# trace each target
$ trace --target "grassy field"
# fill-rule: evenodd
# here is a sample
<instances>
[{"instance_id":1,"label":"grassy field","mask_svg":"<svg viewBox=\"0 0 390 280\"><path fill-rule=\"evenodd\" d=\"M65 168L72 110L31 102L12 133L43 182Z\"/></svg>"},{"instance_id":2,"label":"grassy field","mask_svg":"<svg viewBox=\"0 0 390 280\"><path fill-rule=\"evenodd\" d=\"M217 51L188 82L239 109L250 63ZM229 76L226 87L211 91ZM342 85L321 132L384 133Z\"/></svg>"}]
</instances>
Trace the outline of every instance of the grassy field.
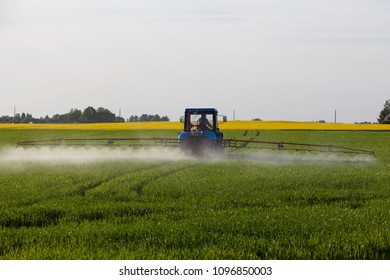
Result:
<instances>
[{"instance_id":1,"label":"grassy field","mask_svg":"<svg viewBox=\"0 0 390 280\"><path fill-rule=\"evenodd\" d=\"M177 132L173 130L142 131L134 130L26 129L0 128L0 259L390 259L390 132L364 131L285 131L226 130L226 138L329 144L372 150L377 154L376 159L361 157L303 155L260 152L254 157L208 161L182 158L174 151L149 153L147 159L143 159L143 154L128 150L63 149L15 149L15 143L20 141L62 137L134 137L138 136L177 137Z\"/></svg>"}]
</instances>

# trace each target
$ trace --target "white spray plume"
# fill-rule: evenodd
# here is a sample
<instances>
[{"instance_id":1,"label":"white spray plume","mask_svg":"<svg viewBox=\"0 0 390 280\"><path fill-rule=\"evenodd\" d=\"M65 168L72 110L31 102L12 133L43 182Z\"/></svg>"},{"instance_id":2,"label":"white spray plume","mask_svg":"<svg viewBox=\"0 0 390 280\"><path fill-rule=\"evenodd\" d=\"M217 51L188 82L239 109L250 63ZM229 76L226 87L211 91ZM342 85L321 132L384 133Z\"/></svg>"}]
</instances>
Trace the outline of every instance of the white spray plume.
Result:
<instances>
[{"instance_id":1,"label":"white spray plume","mask_svg":"<svg viewBox=\"0 0 390 280\"><path fill-rule=\"evenodd\" d=\"M260 152L229 155L228 158L233 159L243 159L257 161L265 163L276 164L287 163L303 163L307 162L330 163L336 162L343 163L343 162L348 163L357 162L367 163L375 161L375 157L369 155L361 154L354 154L332 153L321 153L299 152L288 152L280 151L276 152L268 151L260 151Z\"/></svg>"},{"instance_id":2,"label":"white spray plume","mask_svg":"<svg viewBox=\"0 0 390 280\"><path fill-rule=\"evenodd\" d=\"M179 149L159 148L141 148L137 149L131 148L89 147L30 147L26 148L22 147L6 147L0 150L0 164L15 163L34 163L57 164L67 163L72 164L77 164L121 160L165 160L176 161L189 159L190 157L183 155ZM273 164L308 162L324 162L322 163L343 162L347 163L354 162L374 162L375 158L368 155L349 155L330 153L305 153L275 152L262 151L254 153L230 154L228 152L223 156L211 156L204 159L214 161L234 160L241 159Z\"/></svg>"},{"instance_id":3,"label":"white spray plume","mask_svg":"<svg viewBox=\"0 0 390 280\"><path fill-rule=\"evenodd\" d=\"M56 164L59 163L67 163L78 164L102 161L125 160L182 160L186 158L181 154L179 150L168 149L146 148L133 149L131 148L119 148L95 147L30 147L26 148L20 147L9 147L0 150L0 163L23 162L48 163Z\"/></svg>"}]
</instances>

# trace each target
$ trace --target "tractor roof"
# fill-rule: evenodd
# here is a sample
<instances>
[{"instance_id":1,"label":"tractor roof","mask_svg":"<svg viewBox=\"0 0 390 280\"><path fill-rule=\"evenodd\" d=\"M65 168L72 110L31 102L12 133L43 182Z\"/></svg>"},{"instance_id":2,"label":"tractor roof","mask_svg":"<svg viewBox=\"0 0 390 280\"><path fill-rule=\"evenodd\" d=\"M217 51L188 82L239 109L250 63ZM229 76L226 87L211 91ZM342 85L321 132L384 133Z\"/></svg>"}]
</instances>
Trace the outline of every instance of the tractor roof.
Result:
<instances>
[{"instance_id":1,"label":"tractor roof","mask_svg":"<svg viewBox=\"0 0 390 280\"><path fill-rule=\"evenodd\" d=\"M187 108L186 110L185 108L185 113L198 114L204 113L207 114L213 114L218 113L216 109L214 108Z\"/></svg>"}]
</instances>

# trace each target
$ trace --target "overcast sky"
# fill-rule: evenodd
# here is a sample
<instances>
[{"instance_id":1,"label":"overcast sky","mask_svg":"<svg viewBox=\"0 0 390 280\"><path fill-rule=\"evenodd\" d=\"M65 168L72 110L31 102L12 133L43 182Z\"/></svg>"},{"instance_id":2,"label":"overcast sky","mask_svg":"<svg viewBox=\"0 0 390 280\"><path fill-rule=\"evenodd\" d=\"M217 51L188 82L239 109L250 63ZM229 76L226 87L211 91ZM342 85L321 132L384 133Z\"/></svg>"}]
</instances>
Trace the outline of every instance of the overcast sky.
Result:
<instances>
[{"instance_id":1,"label":"overcast sky","mask_svg":"<svg viewBox=\"0 0 390 280\"><path fill-rule=\"evenodd\" d=\"M375 122L386 100L390 98L390 0L126 0L0 0L0 115L13 115L13 111L31 113L35 117L67 112L72 108L84 109L88 106L107 108L118 115L120 108L123 118L144 113L166 115L177 121L186 107L214 107L231 119L235 110L236 119L247 119L313 121L319 120L334 121L334 113L337 109L337 120L341 122L369 121Z\"/></svg>"}]
</instances>

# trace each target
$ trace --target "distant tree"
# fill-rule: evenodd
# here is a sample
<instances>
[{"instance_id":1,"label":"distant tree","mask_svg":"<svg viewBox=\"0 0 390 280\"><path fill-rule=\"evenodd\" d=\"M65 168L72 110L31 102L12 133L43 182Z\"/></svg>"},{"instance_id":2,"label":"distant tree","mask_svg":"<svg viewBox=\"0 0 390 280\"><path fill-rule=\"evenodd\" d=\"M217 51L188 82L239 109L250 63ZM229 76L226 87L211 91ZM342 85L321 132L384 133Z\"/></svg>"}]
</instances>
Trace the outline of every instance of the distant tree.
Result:
<instances>
[{"instance_id":1,"label":"distant tree","mask_svg":"<svg viewBox=\"0 0 390 280\"><path fill-rule=\"evenodd\" d=\"M73 122L71 120L71 115L68 113L64 114L59 115L58 120L58 122L63 123L69 123Z\"/></svg>"},{"instance_id":2,"label":"distant tree","mask_svg":"<svg viewBox=\"0 0 390 280\"><path fill-rule=\"evenodd\" d=\"M156 113L153 117L152 115L151 121L161 121L161 117L157 114Z\"/></svg>"},{"instance_id":3,"label":"distant tree","mask_svg":"<svg viewBox=\"0 0 390 280\"><path fill-rule=\"evenodd\" d=\"M96 112L96 121L99 122L114 122L115 120L115 114L110 111L107 109L100 107L99 107Z\"/></svg>"},{"instance_id":4,"label":"distant tree","mask_svg":"<svg viewBox=\"0 0 390 280\"><path fill-rule=\"evenodd\" d=\"M138 120L138 116L134 115L131 115L127 121L130 122L137 122Z\"/></svg>"},{"instance_id":5,"label":"distant tree","mask_svg":"<svg viewBox=\"0 0 390 280\"><path fill-rule=\"evenodd\" d=\"M138 121L141 122L145 122L149 120L148 118L149 118L148 114L143 114L140 116Z\"/></svg>"},{"instance_id":6,"label":"distant tree","mask_svg":"<svg viewBox=\"0 0 390 280\"><path fill-rule=\"evenodd\" d=\"M15 114L15 115L13 119L13 122L16 123L20 123L21 121L21 117L19 113Z\"/></svg>"},{"instance_id":7,"label":"distant tree","mask_svg":"<svg viewBox=\"0 0 390 280\"><path fill-rule=\"evenodd\" d=\"M389 99L385 102L384 107L381 111L379 115L378 122L384 124L390 124L390 99Z\"/></svg>"},{"instance_id":8,"label":"distant tree","mask_svg":"<svg viewBox=\"0 0 390 280\"><path fill-rule=\"evenodd\" d=\"M97 111L92 107L90 106L85 109L84 110L80 118L80 121L83 122L89 123L96 122L97 118Z\"/></svg>"},{"instance_id":9,"label":"distant tree","mask_svg":"<svg viewBox=\"0 0 390 280\"><path fill-rule=\"evenodd\" d=\"M0 119L0 123L11 123L13 122L13 118L7 115L8 116L2 116Z\"/></svg>"},{"instance_id":10,"label":"distant tree","mask_svg":"<svg viewBox=\"0 0 390 280\"><path fill-rule=\"evenodd\" d=\"M114 122L125 122L125 119L121 117L117 116L117 118L116 116Z\"/></svg>"},{"instance_id":11,"label":"distant tree","mask_svg":"<svg viewBox=\"0 0 390 280\"><path fill-rule=\"evenodd\" d=\"M75 123L79 122L82 115L82 111L78 109L74 108L72 108L69 112L69 121Z\"/></svg>"},{"instance_id":12,"label":"distant tree","mask_svg":"<svg viewBox=\"0 0 390 280\"><path fill-rule=\"evenodd\" d=\"M33 118L32 114L26 113L22 113L20 117L21 118L20 121L22 123L26 123L35 122L37 121Z\"/></svg>"},{"instance_id":13,"label":"distant tree","mask_svg":"<svg viewBox=\"0 0 390 280\"><path fill-rule=\"evenodd\" d=\"M50 121L50 122L54 122L55 123L59 122L60 116L59 114L54 114L56 115L53 115Z\"/></svg>"}]
</instances>

